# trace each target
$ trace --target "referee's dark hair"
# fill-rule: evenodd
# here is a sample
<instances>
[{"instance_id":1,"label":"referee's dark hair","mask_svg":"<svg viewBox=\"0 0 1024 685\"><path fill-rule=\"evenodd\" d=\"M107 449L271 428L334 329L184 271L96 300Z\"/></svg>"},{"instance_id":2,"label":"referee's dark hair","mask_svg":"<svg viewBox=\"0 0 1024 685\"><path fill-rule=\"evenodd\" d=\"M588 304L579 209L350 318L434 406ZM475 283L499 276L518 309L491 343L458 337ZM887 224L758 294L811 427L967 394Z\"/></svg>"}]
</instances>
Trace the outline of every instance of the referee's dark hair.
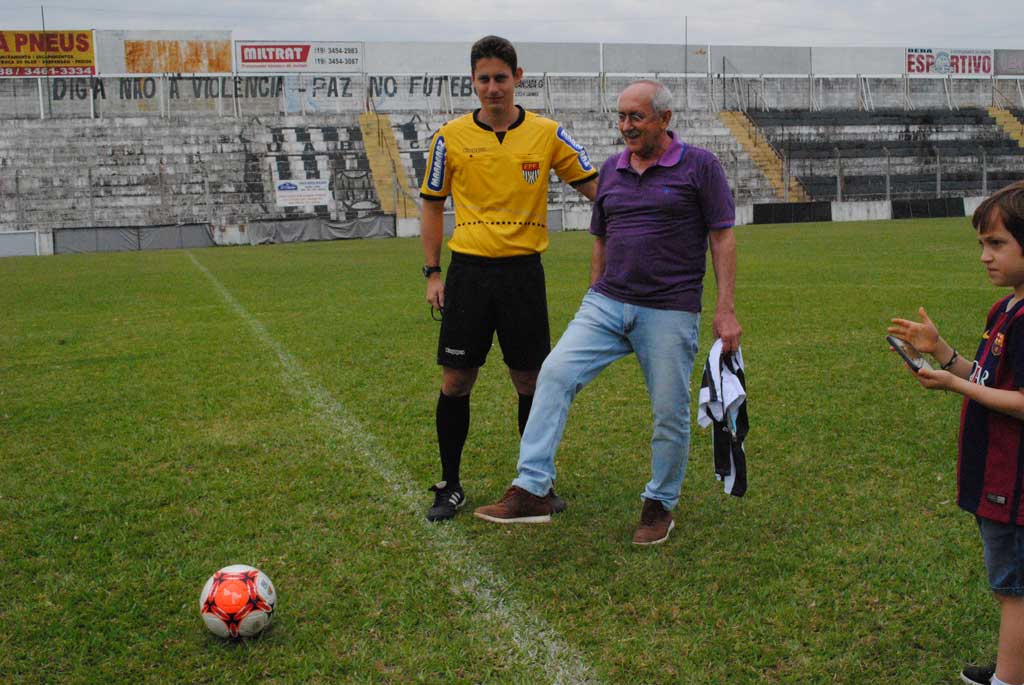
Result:
<instances>
[{"instance_id":1,"label":"referee's dark hair","mask_svg":"<svg viewBox=\"0 0 1024 685\"><path fill-rule=\"evenodd\" d=\"M471 72L475 72L475 67L478 60L485 58L497 58L503 60L510 68L514 75L518 67L516 50L510 41L504 38L493 35L488 35L475 42L471 49Z\"/></svg>"},{"instance_id":2,"label":"referee's dark hair","mask_svg":"<svg viewBox=\"0 0 1024 685\"><path fill-rule=\"evenodd\" d=\"M990 228L994 210L998 212L1004 225L1021 247L1024 253L1024 181L1018 181L997 191L984 200L977 208L972 217L972 224L979 233L984 233Z\"/></svg>"}]
</instances>

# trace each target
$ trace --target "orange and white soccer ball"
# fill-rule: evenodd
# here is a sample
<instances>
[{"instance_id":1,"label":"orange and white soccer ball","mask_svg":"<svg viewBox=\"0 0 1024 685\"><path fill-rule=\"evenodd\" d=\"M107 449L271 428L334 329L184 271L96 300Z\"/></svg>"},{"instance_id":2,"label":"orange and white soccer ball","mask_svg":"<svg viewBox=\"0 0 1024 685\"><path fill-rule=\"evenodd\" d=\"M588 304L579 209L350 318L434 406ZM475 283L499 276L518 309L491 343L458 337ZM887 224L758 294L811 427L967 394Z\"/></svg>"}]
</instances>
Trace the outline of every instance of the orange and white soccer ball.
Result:
<instances>
[{"instance_id":1,"label":"orange and white soccer ball","mask_svg":"<svg viewBox=\"0 0 1024 685\"><path fill-rule=\"evenodd\" d=\"M258 634L270 624L276 605L277 594L271 579L258 569L248 565L238 564L222 568L209 578L200 594L200 614L209 630L220 637L225 638L250 637Z\"/></svg>"}]
</instances>

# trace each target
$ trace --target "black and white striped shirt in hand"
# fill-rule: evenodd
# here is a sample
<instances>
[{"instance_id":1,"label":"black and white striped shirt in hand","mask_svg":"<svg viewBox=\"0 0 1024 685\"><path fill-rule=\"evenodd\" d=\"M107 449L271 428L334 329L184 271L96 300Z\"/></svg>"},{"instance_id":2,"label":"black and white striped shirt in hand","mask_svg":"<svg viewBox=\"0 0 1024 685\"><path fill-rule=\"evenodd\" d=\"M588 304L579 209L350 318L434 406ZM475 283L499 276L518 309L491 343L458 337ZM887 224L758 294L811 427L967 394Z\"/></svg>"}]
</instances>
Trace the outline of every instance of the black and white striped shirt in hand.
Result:
<instances>
[{"instance_id":1,"label":"black and white striped shirt in hand","mask_svg":"<svg viewBox=\"0 0 1024 685\"><path fill-rule=\"evenodd\" d=\"M705 364L699 396L698 423L703 429L713 425L712 436L716 478L724 483L724 492L742 498L747 488L747 470L744 442L748 429L744 367L741 350L728 354L722 354L723 343L719 338L715 340Z\"/></svg>"}]
</instances>

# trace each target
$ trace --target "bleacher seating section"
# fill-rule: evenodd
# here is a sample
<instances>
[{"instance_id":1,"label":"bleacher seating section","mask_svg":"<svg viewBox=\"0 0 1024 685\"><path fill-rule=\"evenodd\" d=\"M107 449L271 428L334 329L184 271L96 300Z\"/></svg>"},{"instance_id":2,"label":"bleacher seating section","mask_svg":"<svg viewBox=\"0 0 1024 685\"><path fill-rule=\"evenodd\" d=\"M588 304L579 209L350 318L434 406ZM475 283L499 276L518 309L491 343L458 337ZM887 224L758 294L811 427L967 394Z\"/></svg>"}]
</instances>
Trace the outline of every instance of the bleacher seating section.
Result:
<instances>
[{"instance_id":1,"label":"bleacher seating section","mask_svg":"<svg viewBox=\"0 0 1024 685\"><path fill-rule=\"evenodd\" d=\"M357 218L382 209L358 118L355 114L311 114L300 117L165 119L134 117L48 121L19 120L8 122L0 139L0 231L16 227L45 230L86 226L136 226L199 222L242 223L260 219L316 215L341 220ZM687 142L711 149L722 161L739 203L772 198L771 186L712 112L677 113L674 126ZM399 191L416 199L432 134L450 115L393 114L390 119L409 187ZM559 119L588 150L595 166L622 149L613 114L576 113ZM335 204L303 207L276 207L272 184L278 180L331 178ZM587 201L553 177L549 200L553 206L584 207Z\"/></svg>"},{"instance_id":2,"label":"bleacher seating section","mask_svg":"<svg viewBox=\"0 0 1024 685\"><path fill-rule=\"evenodd\" d=\"M381 203L356 113L237 118L229 116L187 119L126 117L104 119L14 120L6 122L0 140L0 230L66 228L84 226L137 226L186 223L226 224L314 215L345 221L381 211ZM981 195L980 150L986 153L988 191L1024 177L1024 149L983 109L953 111L752 111L747 113L770 143L790 160L790 169L815 201L836 199L836 150L840 159L843 200L885 199L886 149L889 154L892 199L936 197L935 151L942 163L941 189L944 197ZM675 113L674 127L687 142L710 149L721 159L739 204L778 201L770 183L714 112L689 110ZM389 116L404 174L395 174L409 186L394 191L416 199L432 134L450 115L406 112ZM557 117L588 150L595 166L622 149L613 113L571 112ZM332 178L333 200L328 206L276 207L273 183L282 179ZM587 210L584 199L557 181L551 184L550 205ZM1024 111L1015 110L1016 119L1024 122Z\"/></svg>"},{"instance_id":3,"label":"bleacher seating section","mask_svg":"<svg viewBox=\"0 0 1024 685\"><path fill-rule=\"evenodd\" d=\"M889 193L895 199L946 196L966 196L983 194L982 158L987 166L987 192L1024 178L1024 150L982 109L957 110L879 111L753 111L747 112L760 131L780 154L789 159L790 173L796 176L814 200L834 200L838 198L837 175L842 177L842 200L886 199L886 169L890 176ZM936 173L936 155L941 169L941 177Z\"/></svg>"},{"instance_id":4,"label":"bleacher seating section","mask_svg":"<svg viewBox=\"0 0 1024 685\"><path fill-rule=\"evenodd\" d=\"M770 185L722 123L711 112L689 111L673 113L673 128L687 143L708 149L718 156L726 171L738 202L748 202L772 198L773 192ZM610 156L623 150L614 114L588 113L572 113L558 119L587 150L592 162L598 167ZM433 134L449 117L442 115L424 117L415 114L407 115L404 122L401 115L392 115L392 123L399 141L399 147L408 166L410 179L421 180L425 171L429 144ZM586 203L576 192L569 191L552 175L548 202L553 205Z\"/></svg>"},{"instance_id":5,"label":"bleacher seating section","mask_svg":"<svg viewBox=\"0 0 1024 685\"><path fill-rule=\"evenodd\" d=\"M380 210L357 118L304 117L299 126L285 117L264 124L259 119L207 118L190 121L129 117L102 120L70 119L58 121L6 121L4 135L0 135L0 230L17 227L43 230L87 226L139 226L198 222L241 223L262 218L318 215L346 219ZM272 184L275 180L333 178L334 205L276 208Z\"/></svg>"}]
</instances>

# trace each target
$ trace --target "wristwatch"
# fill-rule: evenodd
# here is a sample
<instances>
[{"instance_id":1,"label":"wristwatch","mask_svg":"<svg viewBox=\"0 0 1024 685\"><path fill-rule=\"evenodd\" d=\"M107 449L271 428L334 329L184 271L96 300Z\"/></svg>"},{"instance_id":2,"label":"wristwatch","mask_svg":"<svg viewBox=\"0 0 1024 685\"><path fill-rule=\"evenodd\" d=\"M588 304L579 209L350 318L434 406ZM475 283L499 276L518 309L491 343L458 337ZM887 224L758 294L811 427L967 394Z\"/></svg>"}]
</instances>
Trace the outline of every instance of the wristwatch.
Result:
<instances>
[{"instance_id":1,"label":"wristwatch","mask_svg":"<svg viewBox=\"0 0 1024 685\"><path fill-rule=\"evenodd\" d=\"M440 266L422 266L422 273L425 278L429 278L431 274L436 273L441 273L442 270Z\"/></svg>"}]
</instances>

